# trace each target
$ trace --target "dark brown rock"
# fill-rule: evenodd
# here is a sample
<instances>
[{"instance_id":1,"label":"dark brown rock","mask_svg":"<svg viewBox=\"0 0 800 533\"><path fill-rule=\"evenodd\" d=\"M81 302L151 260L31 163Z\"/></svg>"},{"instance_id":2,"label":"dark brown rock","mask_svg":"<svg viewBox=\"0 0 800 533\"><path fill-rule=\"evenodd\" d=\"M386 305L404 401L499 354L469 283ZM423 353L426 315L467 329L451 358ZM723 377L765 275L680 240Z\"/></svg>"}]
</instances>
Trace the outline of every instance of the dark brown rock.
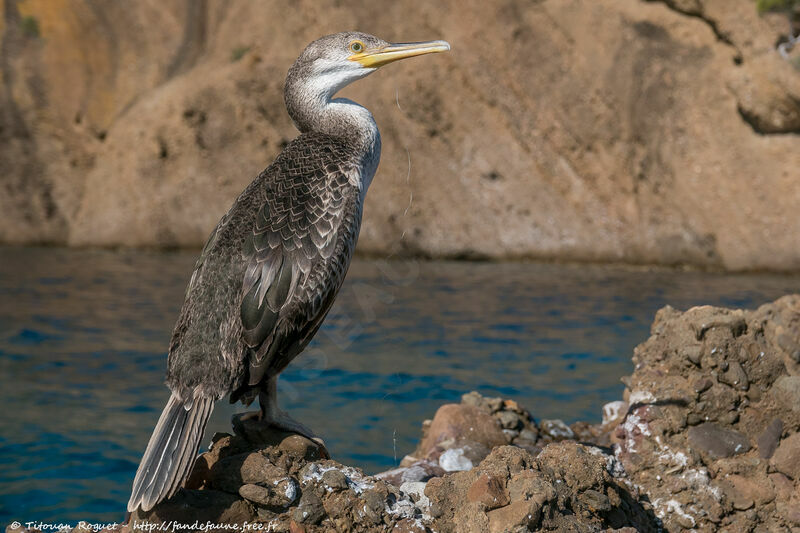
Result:
<instances>
[{"instance_id":1,"label":"dark brown rock","mask_svg":"<svg viewBox=\"0 0 800 533\"><path fill-rule=\"evenodd\" d=\"M594 512L606 512L611 510L612 506L609 497L598 491L591 489L589 489L581 493L579 497L583 504L589 507Z\"/></svg>"},{"instance_id":2,"label":"dark brown rock","mask_svg":"<svg viewBox=\"0 0 800 533\"><path fill-rule=\"evenodd\" d=\"M795 496L790 500L788 502L782 501L777 502L776 506L777 514L785 520L786 522L795 527L800 526L800 498Z\"/></svg>"},{"instance_id":3,"label":"dark brown rock","mask_svg":"<svg viewBox=\"0 0 800 533\"><path fill-rule=\"evenodd\" d=\"M765 459L769 459L773 454L778 445L783 429L783 422L777 418L772 421L758 438L757 442L759 450L759 456Z\"/></svg>"},{"instance_id":4,"label":"dark brown rock","mask_svg":"<svg viewBox=\"0 0 800 533\"><path fill-rule=\"evenodd\" d=\"M534 500L541 506L555 499L556 493L553 487L544 474L536 470L528 469L517 473L508 481L508 491L512 501L529 500Z\"/></svg>"},{"instance_id":5,"label":"dark brown rock","mask_svg":"<svg viewBox=\"0 0 800 533\"><path fill-rule=\"evenodd\" d=\"M783 439L769 462L779 471L796 481L800 481L800 433L796 433Z\"/></svg>"},{"instance_id":6,"label":"dark brown rock","mask_svg":"<svg viewBox=\"0 0 800 533\"><path fill-rule=\"evenodd\" d=\"M723 373L719 375L718 380L721 382L739 390L746 391L749 389L749 381L748 377L740 363L733 361L728 364L728 368Z\"/></svg>"},{"instance_id":7,"label":"dark brown rock","mask_svg":"<svg viewBox=\"0 0 800 533\"><path fill-rule=\"evenodd\" d=\"M426 457L437 450L446 450L457 446L461 447L472 444L472 449L484 449L483 455L494 447L506 444L507 440L497 420L489 414L475 406L464 404L448 404L439 408L430 426L413 456L421 458Z\"/></svg>"},{"instance_id":8,"label":"dark brown rock","mask_svg":"<svg viewBox=\"0 0 800 533\"><path fill-rule=\"evenodd\" d=\"M266 483L266 486L251 484L242 485L239 489L239 495L248 500L257 504L281 510L290 506L296 499L299 493L296 481L291 478L283 478Z\"/></svg>"},{"instance_id":9,"label":"dark brown rock","mask_svg":"<svg viewBox=\"0 0 800 533\"><path fill-rule=\"evenodd\" d=\"M689 443L695 448L714 459L729 457L749 451L751 447L750 443L746 436L736 431L722 428L715 424L711 423L705 423L690 428L688 432Z\"/></svg>"},{"instance_id":10,"label":"dark brown rock","mask_svg":"<svg viewBox=\"0 0 800 533\"><path fill-rule=\"evenodd\" d=\"M777 403L785 409L800 412L800 376L781 376L774 383L771 390L772 395Z\"/></svg>"},{"instance_id":11,"label":"dark brown rock","mask_svg":"<svg viewBox=\"0 0 800 533\"><path fill-rule=\"evenodd\" d=\"M326 515L325 509L321 500L313 491L305 491L301 497L297 508L292 513L292 519L298 523L311 525L319 523Z\"/></svg>"},{"instance_id":12,"label":"dark brown rock","mask_svg":"<svg viewBox=\"0 0 800 533\"><path fill-rule=\"evenodd\" d=\"M374 524L380 523L381 521L382 513L385 507L386 499L384 494L377 490L369 490L364 493L362 498L365 503L364 507L364 511L367 518L370 521Z\"/></svg>"},{"instance_id":13,"label":"dark brown rock","mask_svg":"<svg viewBox=\"0 0 800 533\"><path fill-rule=\"evenodd\" d=\"M343 490L348 488L348 483L346 475L339 470L333 469L327 471L322 474L322 481L325 486L335 490Z\"/></svg>"},{"instance_id":14,"label":"dark brown rock","mask_svg":"<svg viewBox=\"0 0 800 533\"><path fill-rule=\"evenodd\" d=\"M755 505L755 501L753 499L747 492L743 491L729 480L725 479L720 484L723 488L723 490L728 500L731 504L734 510L743 511L751 508Z\"/></svg>"},{"instance_id":15,"label":"dark brown rock","mask_svg":"<svg viewBox=\"0 0 800 533\"><path fill-rule=\"evenodd\" d=\"M265 487L251 484L241 485L239 489L239 494L244 498L252 502L262 505L269 505L271 502L271 491Z\"/></svg>"},{"instance_id":16,"label":"dark brown rock","mask_svg":"<svg viewBox=\"0 0 800 533\"><path fill-rule=\"evenodd\" d=\"M468 491L467 495L467 499L472 502L476 502L480 503L488 510L494 509L498 507L503 507L509 503L509 499L506 493L503 481L496 477L486 474L482 474L473 482Z\"/></svg>"},{"instance_id":17,"label":"dark brown rock","mask_svg":"<svg viewBox=\"0 0 800 533\"><path fill-rule=\"evenodd\" d=\"M698 393L704 392L710 388L714 384L710 379L706 377L701 378L694 381L693 386L694 390Z\"/></svg>"},{"instance_id":18,"label":"dark brown rock","mask_svg":"<svg viewBox=\"0 0 800 533\"><path fill-rule=\"evenodd\" d=\"M558 419L553 420L541 420L540 427L542 434L554 440L561 440L574 438L574 431L562 421Z\"/></svg>"},{"instance_id":19,"label":"dark brown rock","mask_svg":"<svg viewBox=\"0 0 800 533\"><path fill-rule=\"evenodd\" d=\"M286 471L274 465L262 454L258 452L250 452L223 458L216 462L209 471L208 483L213 488L235 494L243 484L254 484L268 482L286 477Z\"/></svg>"},{"instance_id":20,"label":"dark brown rock","mask_svg":"<svg viewBox=\"0 0 800 533\"><path fill-rule=\"evenodd\" d=\"M541 508L535 501L517 501L499 509L488 512L489 528L490 533L501 533L507 531L513 531L519 528L524 531L534 529L540 520L541 512Z\"/></svg>"},{"instance_id":21,"label":"dark brown rock","mask_svg":"<svg viewBox=\"0 0 800 533\"><path fill-rule=\"evenodd\" d=\"M776 497L780 500L789 500L794 492L794 485L791 479L779 472L773 472L775 473L770 473L768 477L775 490Z\"/></svg>"},{"instance_id":22,"label":"dark brown rock","mask_svg":"<svg viewBox=\"0 0 800 533\"><path fill-rule=\"evenodd\" d=\"M290 533L306 533L306 529L303 525L299 524L293 520L291 520L289 524L289 529Z\"/></svg>"},{"instance_id":23,"label":"dark brown rock","mask_svg":"<svg viewBox=\"0 0 800 533\"><path fill-rule=\"evenodd\" d=\"M523 423L520 417L517 413L510 411L500 411L497 417L500 422L500 424L503 429L516 430L522 427Z\"/></svg>"},{"instance_id":24,"label":"dark brown rock","mask_svg":"<svg viewBox=\"0 0 800 533\"><path fill-rule=\"evenodd\" d=\"M274 447L296 459L314 460L328 458L326 449L320 444L300 435L283 431L254 419L243 420L235 416L233 420L234 429L237 435L243 437L252 445L264 447Z\"/></svg>"},{"instance_id":25,"label":"dark brown rock","mask_svg":"<svg viewBox=\"0 0 800 533\"><path fill-rule=\"evenodd\" d=\"M548 445L536 459L542 471L549 474L560 482L564 482L571 489L577 491L583 491L595 486L602 486L607 475L605 462L599 455L591 453L587 447L570 441L564 441Z\"/></svg>"},{"instance_id":26,"label":"dark brown rock","mask_svg":"<svg viewBox=\"0 0 800 533\"><path fill-rule=\"evenodd\" d=\"M777 452L767 461L782 434L795 435L800 427L800 414L793 404L797 367L780 342L781 336L800 327L800 296L790 295L752 311L731 311L703 305L681 313L669 307L658 312L650 338L634 350L635 373L625 380L629 397L650 404L630 410L614 435L618 460L633 484L645 488L666 531L691 529L702 532L759 530L783 522L791 495L796 489L791 479L780 472L792 470L792 463L779 456L782 471L775 467ZM684 348L701 342L700 363L687 362ZM748 375L749 389L738 386L739 368ZM750 439L758 439L758 448L751 448ZM609 462L612 472L618 466Z\"/></svg>"}]
</instances>

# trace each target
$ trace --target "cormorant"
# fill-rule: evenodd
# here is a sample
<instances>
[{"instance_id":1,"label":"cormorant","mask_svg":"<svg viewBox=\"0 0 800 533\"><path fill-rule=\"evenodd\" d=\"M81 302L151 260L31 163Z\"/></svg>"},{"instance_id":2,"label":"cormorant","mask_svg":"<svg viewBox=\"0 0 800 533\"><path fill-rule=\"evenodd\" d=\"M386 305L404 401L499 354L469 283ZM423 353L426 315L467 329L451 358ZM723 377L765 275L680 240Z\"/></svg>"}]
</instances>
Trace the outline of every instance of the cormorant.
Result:
<instances>
[{"instance_id":1,"label":"cormorant","mask_svg":"<svg viewBox=\"0 0 800 533\"><path fill-rule=\"evenodd\" d=\"M157 423L136 474L127 511L148 510L174 494L190 472L215 401L229 394L231 403L241 400L247 406L258 396L261 410L255 415L273 426L314 438L313 432L278 409L275 384L279 374L307 345L321 325L346 275L359 232L365 195L379 163L381 142L376 124L369 110L348 99L332 98L341 88L396 60L450 49L445 41L392 44L362 32L346 32L323 37L308 45L288 72L284 90L286 108L301 134L287 145L274 162L252 181L213 230L196 263L170 344L166 382L172 393Z\"/></svg>"}]
</instances>

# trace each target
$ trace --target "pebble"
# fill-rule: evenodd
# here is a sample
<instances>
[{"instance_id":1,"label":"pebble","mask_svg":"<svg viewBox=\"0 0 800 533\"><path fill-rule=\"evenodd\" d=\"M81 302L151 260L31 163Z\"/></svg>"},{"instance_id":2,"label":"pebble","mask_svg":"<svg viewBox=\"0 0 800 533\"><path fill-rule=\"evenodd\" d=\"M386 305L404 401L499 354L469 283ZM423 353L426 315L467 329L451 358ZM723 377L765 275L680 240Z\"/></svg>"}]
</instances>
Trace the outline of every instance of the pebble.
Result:
<instances>
[{"instance_id":1,"label":"pebble","mask_svg":"<svg viewBox=\"0 0 800 533\"><path fill-rule=\"evenodd\" d=\"M505 506L510 502L502 481L496 477L484 473L473 482L468 490L467 497L468 501L481 503L487 510Z\"/></svg>"},{"instance_id":2,"label":"pebble","mask_svg":"<svg viewBox=\"0 0 800 533\"><path fill-rule=\"evenodd\" d=\"M596 512L603 512L610 511L612 507L609 498L604 494L595 490L590 489L585 491L584 491L580 498L589 508Z\"/></svg>"},{"instance_id":3,"label":"pebble","mask_svg":"<svg viewBox=\"0 0 800 533\"><path fill-rule=\"evenodd\" d=\"M757 442L759 450L759 455L761 458L768 459L772 457L778 445L783 428L783 423L781 419L776 418L766 427L762 434L758 437Z\"/></svg>"},{"instance_id":4,"label":"pebble","mask_svg":"<svg viewBox=\"0 0 800 533\"><path fill-rule=\"evenodd\" d=\"M738 411L732 410L720 416L719 422L726 426L731 426L737 423L740 417Z\"/></svg>"},{"instance_id":5,"label":"pebble","mask_svg":"<svg viewBox=\"0 0 800 533\"><path fill-rule=\"evenodd\" d=\"M785 408L795 411L800 411L800 376L782 376L773 383L771 393L777 402Z\"/></svg>"},{"instance_id":6,"label":"pebble","mask_svg":"<svg viewBox=\"0 0 800 533\"><path fill-rule=\"evenodd\" d=\"M298 506L292 513L292 517L297 523L312 524L317 524L325 517L325 511L322 502L318 496L312 491L304 491Z\"/></svg>"},{"instance_id":7,"label":"pebble","mask_svg":"<svg viewBox=\"0 0 800 533\"><path fill-rule=\"evenodd\" d=\"M221 459L212 466L209 476L210 485L214 488L234 494L238 493L239 487L243 484L254 484L279 479L286 476L286 471L274 465L263 455L257 452L252 452L229 456Z\"/></svg>"},{"instance_id":8,"label":"pebble","mask_svg":"<svg viewBox=\"0 0 800 533\"><path fill-rule=\"evenodd\" d=\"M365 516L374 523L377 523L381 521L381 513L386 504L384 496L376 490L368 490L360 497L365 501L364 510Z\"/></svg>"},{"instance_id":9,"label":"pebble","mask_svg":"<svg viewBox=\"0 0 800 533\"><path fill-rule=\"evenodd\" d=\"M800 346L798 346L798 340L795 336L783 331L777 335L777 344L796 362L800 362Z\"/></svg>"},{"instance_id":10,"label":"pebble","mask_svg":"<svg viewBox=\"0 0 800 533\"><path fill-rule=\"evenodd\" d=\"M471 391L471 392L463 394L460 401L464 404L471 405L477 407L481 407L484 403L484 399L479 393L475 391Z\"/></svg>"},{"instance_id":11,"label":"pebble","mask_svg":"<svg viewBox=\"0 0 800 533\"><path fill-rule=\"evenodd\" d=\"M348 481L346 475L342 472L335 469L325 471L322 475L322 482L328 487L334 490L343 490L348 488Z\"/></svg>"},{"instance_id":12,"label":"pebble","mask_svg":"<svg viewBox=\"0 0 800 533\"><path fill-rule=\"evenodd\" d=\"M747 398L752 402L757 402L761 400L762 396L762 392L759 387L751 387L747 392Z\"/></svg>"},{"instance_id":13,"label":"pebble","mask_svg":"<svg viewBox=\"0 0 800 533\"><path fill-rule=\"evenodd\" d=\"M710 320L699 323L694 323L690 325L695 329L696 340L702 340L707 332L712 329L717 328L727 329L733 337L737 337L744 333L747 328L745 319L741 311L734 311L727 314L718 314Z\"/></svg>"},{"instance_id":14,"label":"pebble","mask_svg":"<svg viewBox=\"0 0 800 533\"><path fill-rule=\"evenodd\" d=\"M498 397L493 398L485 398L486 402L492 414L499 411L503 408L503 399Z\"/></svg>"},{"instance_id":15,"label":"pebble","mask_svg":"<svg viewBox=\"0 0 800 533\"><path fill-rule=\"evenodd\" d=\"M709 389L714 384L708 377L704 377L696 380L693 385L693 389L699 394Z\"/></svg>"},{"instance_id":16,"label":"pebble","mask_svg":"<svg viewBox=\"0 0 800 533\"><path fill-rule=\"evenodd\" d=\"M740 363L733 361L727 364L727 368L723 373L718 376L718 381L739 390L746 391L749 389L749 380L747 375Z\"/></svg>"},{"instance_id":17,"label":"pebble","mask_svg":"<svg viewBox=\"0 0 800 533\"><path fill-rule=\"evenodd\" d=\"M746 436L736 431L722 428L713 423L704 423L697 426L691 427L688 432L688 437L690 445L713 458L724 458L747 452L751 447L750 443Z\"/></svg>"},{"instance_id":18,"label":"pebble","mask_svg":"<svg viewBox=\"0 0 800 533\"><path fill-rule=\"evenodd\" d=\"M255 503L263 505L268 505L271 503L270 492L267 488L253 484L244 484L239 489L239 494L244 498Z\"/></svg>"},{"instance_id":19,"label":"pebble","mask_svg":"<svg viewBox=\"0 0 800 533\"><path fill-rule=\"evenodd\" d=\"M619 400L617 401L613 401L605 404L602 409L602 425L607 425L622 419L627 411L628 409L628 403L623 401Z\"/></svg>"},{"instance_id":20,"label":"pebble","mask_svg":"<svg viewBox=\"0 0 800 533\"><path fill-rule=\"evenodd\" d=\"M520 428L523 424L522 420L521 420L519 415L511 411L500 411L497 415L497 417L500 422L502 428L510 430L516 430Z\"/></svg>"},{"instance_id":21,"label":"pebble","mask_svg":"<svg viewBox=\"0 0 800 533\"><path fill-rule=\"evenodd\" d=\"M518 437L519 433L517 430L505 429L501 430L506 437L508 443L513 443L514 439Z\"/></svg>"},{"instance_id":22,"label":"pebble","mask_svg":"<svg viewBox=\"0 0 800 533\"><path fill-rule=\"evenodd\" d=\"M703 420L702 416L696 413L690 413L687 415L687 419L686 421L688 426L694 426L699 424L703 422Z\"/></svg>"},{"instance_id":23,"label":"pebble","mask_svg":"<svg viewBox=\"0 0 800 533\"><path fill-rule=\"evenodd\" d=\"M470 405L481 409L491 414L498 412L504 407L504 400L498 397L492 398L484 397L476 391L472 391L462 395L461 400L462 404Z\"/></svg>"},{"instance_id":24,"label":"pebble","mask_svg":"<svg viewBox=\"0 0 800 533\"><path fill-rule=\"evenodd\" d=\"M790 436L782 440L773 455L770 462L776 470L795 480L800 480L800 433L795 433Z\"/></svg>"},{"instance_id":25,"label":"pebble","mask_svg":"<svg viewBox=\"0 0 800 533\"><path fill-rule=\"evenodd\" d=\"M405 482L399 487L401 491L409 495L421 510L427 510L430 506L430 501L424 492L427 483L423 482Z\"/></svg>"},{"instance_id":26,"label":"pebble","mask_svg":"<svg viewBox=\"0 0 800 533\"><path fill-rule=\"evenodd\" d=\"M778 472L774 472L767 475L775 488L775 493L779 499L789 499L793 493L794 486L791 480L783 474Z\"/></svg>"},{"instance_id":27,"label":"pebble","mask_svg":"<svg viewBox=\"0 0 800 533\"><path fill-rule=\"evenodd\" d=\"M702 345L691 345L683 348L683 353L686 358L694 364L699 366L701 361L702 349Z\"/></svg>"},{"instance_id":28,"label":"pebble","mask_svg":"<svg viewBox=\"0 0 800 533\"><path fill-rule=\"evenodd\" d=\"M439 458L439 464L444 470L449 472L470 470L473 468L473 464L471 460L464 456L464 450L460 448L453 448L445 451Z\"/></svg>"},{"instance_id":29,"label":"pebble","mask_svg":"<svg viewBox=\"0 0 800 533\"><path fill-rule=\"evenodd\" d=\"M505 410L510 410L520 414L521 415L528 415L527 411L515 401L511 399L505 399L503 402L503 406Z\"/></svg>"},{"instance_id":30,"label":"pebble","mask_svg":"<svg viewBox=\"0 0 800 533\"><path fill-rule=\"evenodd\" d=\"M735 510L743 511L752 508L755 504L754 500L744 491L734 483L729 480L725 480L720 484L727 498L727 499Z\"/></svg>"},{"instance_id":31,"label":"pebble","mask_svg":"<svg viewBox=\"0 0 800 533\"><path fill-rule=\"evenodd\" d=\"M574 433L561 419L554 419L552 420L542 420L540 424L541 432L557 440L574 438Z\"/></svg>"}]
</instances>

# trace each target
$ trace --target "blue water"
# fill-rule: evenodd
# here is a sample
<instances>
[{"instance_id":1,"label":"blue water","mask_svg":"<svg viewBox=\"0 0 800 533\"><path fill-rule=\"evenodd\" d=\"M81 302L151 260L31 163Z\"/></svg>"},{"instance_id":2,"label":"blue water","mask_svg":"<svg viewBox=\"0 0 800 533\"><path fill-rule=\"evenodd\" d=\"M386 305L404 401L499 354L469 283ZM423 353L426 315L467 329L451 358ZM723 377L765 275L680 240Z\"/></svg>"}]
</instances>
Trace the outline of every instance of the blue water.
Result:
<instances>
[{"instance_id":1,"label":"blue water","mask_svg":"<svg viewBox=\"0 0 800 533\"><path fill-rule=\"evenodd\" d=\"M539 418L598 421L602 404L621 397L620 376L630 373L632 348L647 338L654 312L667 303L682 310L698 303L752 308L790 292L800 292L800 276L728 275L612 267L514 263L388 262L357 260L332 311L312 346L282 376L279 393L284 408L322 435L336 460L358 465L372 473L390 468L416 445L422 420L432 417L437 407L471 390L516 398ZM18 521L121 521L132 477L168 393L163 384L165 350L197 252L168 253L87 251L41 248L0 248L0 472L0 524ZM205 441L216 431L227 431L234 408L220 401L215 410Z\"/></svg>"}]
</instances>

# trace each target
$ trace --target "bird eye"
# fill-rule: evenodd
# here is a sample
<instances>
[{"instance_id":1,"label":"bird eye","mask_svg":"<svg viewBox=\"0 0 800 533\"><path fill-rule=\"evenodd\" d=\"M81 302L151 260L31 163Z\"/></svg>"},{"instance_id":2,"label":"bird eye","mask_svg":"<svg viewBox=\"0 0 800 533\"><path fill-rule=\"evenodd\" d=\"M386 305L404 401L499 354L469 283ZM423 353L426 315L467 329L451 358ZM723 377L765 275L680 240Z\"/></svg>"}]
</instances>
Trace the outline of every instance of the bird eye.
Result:
<instances>
[{"instance_id":1,"label":"bird eye","mask_svg":"<svg viewBox=\"0 0 800 533\"><path fill-rule=\"evenodd\" d=\"M358 41L354 41L349 46L350 50L354 53L359 53L363 51L364 49L364 45L362 42Z\"/></svg>"}]
</instances>

